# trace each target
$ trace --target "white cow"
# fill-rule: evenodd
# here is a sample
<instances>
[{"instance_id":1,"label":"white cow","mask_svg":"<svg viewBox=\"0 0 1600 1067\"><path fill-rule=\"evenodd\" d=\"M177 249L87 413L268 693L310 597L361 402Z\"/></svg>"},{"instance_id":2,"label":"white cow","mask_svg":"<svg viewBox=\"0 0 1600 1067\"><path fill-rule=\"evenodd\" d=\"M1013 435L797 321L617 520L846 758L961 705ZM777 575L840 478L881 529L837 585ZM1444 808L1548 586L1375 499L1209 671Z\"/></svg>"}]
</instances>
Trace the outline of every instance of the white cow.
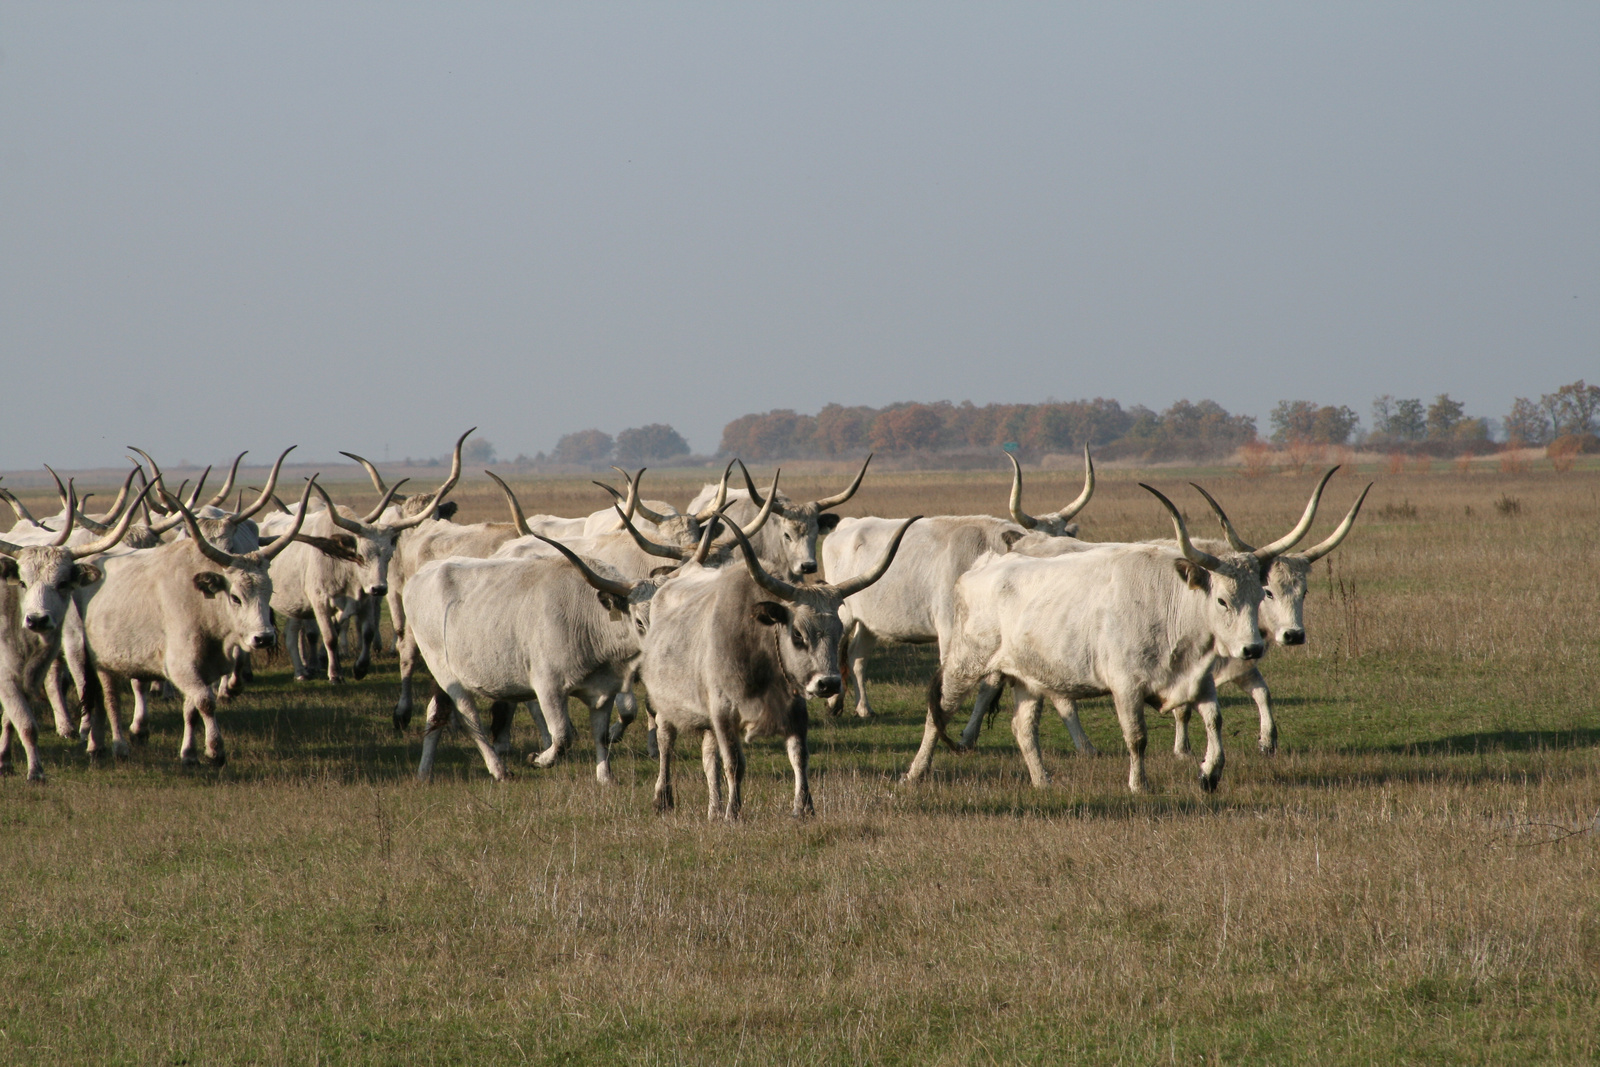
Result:
<instances>
[{"instance_id":1,"label":"white cow","mask_svg":"<svg viewBox=\"0 0 1600 1067\"><path fill-rule=\"evenodd\" d=\"M1130 758L1129 789L1138 793L1149 789L1144 767L1146 702L1166 710L1187 702L1199 706L1209 740L1199 776L1203 790L1215 790L1224 764L1220 713L1211 671L1219 655L1255 661L1264 653L1257 612L1263 596L1261 573L1271 560L1259 552L1215 556L1192 545L1178 510L1155 489L1142 486L1157 496L1172 516L1180 550L1153 544L1108 545L1046 559L1014 554L981 558L957 583L953 625L939 636L941 666L931 685L923 742L906 776L915 781L928 770L937 741L956 747L944 734L944 723L982 681L1010 680L1019 694L1013 729L1035 786L1047 781L1036 745L1040 702L1112 694Z\"/></svg>"}]
</instances>

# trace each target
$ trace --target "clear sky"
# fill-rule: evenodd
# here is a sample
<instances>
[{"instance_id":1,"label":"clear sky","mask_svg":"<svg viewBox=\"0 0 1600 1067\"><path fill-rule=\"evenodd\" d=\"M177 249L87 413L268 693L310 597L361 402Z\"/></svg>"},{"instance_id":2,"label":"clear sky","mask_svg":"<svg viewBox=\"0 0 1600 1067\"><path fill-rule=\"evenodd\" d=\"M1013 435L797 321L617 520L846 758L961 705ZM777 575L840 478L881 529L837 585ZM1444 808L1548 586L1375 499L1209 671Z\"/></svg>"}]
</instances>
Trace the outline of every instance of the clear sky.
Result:
<instances>
[{"instance_id":1,"label":"clear sky","mask_svg":"<svg viewBox=\"0 0 1600 1067\"><path fill-rule=\"evenodd\" d=\"M439 455L470 424L508 455L549 449L564 431L669 422L707 451L728 419L749 411L914 400L1029 401L1104 396L1155 407L1204 396L1261 419L1283 397L1353 406L1366 420L1373 395L1454 395L1474 414L1503 415L1513 398L1600 376L1600 4L878 4L46 3L0 3L0 468L120 464L125 442L197 462L299 442L302 457Z\"/></svg>"}]
</instances>

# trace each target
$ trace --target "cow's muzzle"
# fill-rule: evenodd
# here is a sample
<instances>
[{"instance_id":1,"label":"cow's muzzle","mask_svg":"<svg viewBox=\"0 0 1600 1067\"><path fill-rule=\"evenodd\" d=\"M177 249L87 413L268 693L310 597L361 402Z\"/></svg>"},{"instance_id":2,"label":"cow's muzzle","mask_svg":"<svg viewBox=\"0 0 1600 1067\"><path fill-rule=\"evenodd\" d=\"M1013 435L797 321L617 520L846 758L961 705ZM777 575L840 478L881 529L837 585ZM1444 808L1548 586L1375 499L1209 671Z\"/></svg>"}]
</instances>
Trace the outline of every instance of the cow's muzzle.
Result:
<instances>
[{"instance_id":1,"label":"cow's muzzle","mask_svg":"<svg viewBox=\"0 0 1600 1067\"><path fill-rule=\"evenodd\" d=\"M387 595L387 585L379 585L370 588L366 591L368 596L377 597L382 597Z\"/></svg>"},{"instance_id":2,"label":"cow's muzzle","mask_svg":"<svg viewBox=\"0 0 1600 1067\"><path fill-rule=\"evenodd\" d=\"M252 647L256 649L269 649L274 648L277 642L275 632L256 633L252 639Z\"/></svg>"},{"instance_id":3,"label":"cow's muzzle","mask_svg":"<svg viewBox=\"0 0 1600 1067\"><path fill-rule=\"evenodd\" d=\"M1305 644L1306 636L1304 631L1300 629L1292 629L1283 632L1281 639L1281 643L1286 646L1292 646Z\"/></svg>"},{"instance_id":4,"label":"cow's muzzle","mask_svg":"<svg viewBox=\"0 0 1600 1067\"><path fill-rule=\"evenodd\" d=\"M28 630L37 633L47 633L54 629L54 621L48 613L31 613L25 619L25 625Z\"/></svg>"},{"instance_id":5,"label":"cow's muzzle","mask_svg":"<svg viewBox=\"0 0 1600 1067\"><path fill-rule=\"evenodd\" d=\"M799 569L802 574L807 575L816 573L818 569L818 565L814 562L805 562L800 565Z\"/></svg>"},{"instance_id":6,"label":"cow's muzzle","mask_svg":"<svg viewBox=\"0 0 1600 1067\"><path fill-rule=\"evenodd\" d=\"M842 691L842 679L837 675L826 675L815 680L811 687L813 696L820 698L829 698L839 695Z\"/></svg>"},{"instance_id":7,"label":"cow's muzzle","mask_svg":"<svg viewBox=\"0 0 1600 1067\"><path fill-rule=\"evenodd\" d=\"M1249 660L1255 660L1260 658L1264 655L1265 648L1264 644L1257 642L1246 645L1242 648L1240 654L1242 659Z\"/></svg>"}]
</instances>

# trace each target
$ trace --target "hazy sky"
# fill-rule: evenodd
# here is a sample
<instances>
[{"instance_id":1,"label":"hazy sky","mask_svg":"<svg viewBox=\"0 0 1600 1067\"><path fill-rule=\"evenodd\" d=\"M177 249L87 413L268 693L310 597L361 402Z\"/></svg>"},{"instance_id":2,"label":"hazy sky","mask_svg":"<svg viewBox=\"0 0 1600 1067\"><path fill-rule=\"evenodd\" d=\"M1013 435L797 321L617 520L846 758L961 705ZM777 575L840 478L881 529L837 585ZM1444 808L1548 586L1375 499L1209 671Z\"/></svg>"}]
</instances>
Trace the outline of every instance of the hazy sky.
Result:
<instances>
[{"instance_id":1,"label":"hazy sky","mask_svg":"<svg viewBox=\"0 0 1600 1067\"><path fill-rule=\"evenodd\" d=\"M748 411L915 399L1018 401L1104 396L1155 407L1204 396L1261 419L1281 397L1349 404L1367 418L1372 396L1450 393L1488 416L1581 376L1600 379L1600 4L1563 4L643 4L69 3L0 3L0 468L120 464L124 443L207 462L246 447L263 456L298 441L302 457L435 455L472 423L506 455L550 448L562 432L667 421L709 451L727 420Z\"/></svg>"}]
</instances>

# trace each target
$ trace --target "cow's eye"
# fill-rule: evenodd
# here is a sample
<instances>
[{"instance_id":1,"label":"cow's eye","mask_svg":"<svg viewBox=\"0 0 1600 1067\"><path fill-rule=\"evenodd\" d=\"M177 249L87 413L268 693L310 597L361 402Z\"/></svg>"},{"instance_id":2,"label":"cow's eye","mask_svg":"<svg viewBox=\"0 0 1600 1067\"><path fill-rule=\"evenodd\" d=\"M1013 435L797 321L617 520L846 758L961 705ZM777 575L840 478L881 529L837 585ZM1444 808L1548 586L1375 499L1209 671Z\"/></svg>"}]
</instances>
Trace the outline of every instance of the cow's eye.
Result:
<instances>
[{"instance_id":1,"label":"cow's eye","mask_svg":"<svg viewBox=\"0 0 1600 1067\"><path fill-rule=\"evenodd\" d=\"M1264 594L1267 599L1275 599L1274 595L1271 590L1264 590Z\"/></svg>"},{"instance_id":2,"label":"cow's eye","mask_svg":"<svg viewBox=\"0 0 1600 1067\"><path fill-rule=\"evenodd\" d=\"M1217 601L1218 604L1225 609L1228 607L1227 602L1222 598L1218 598Z\"/></svg>"},{"instance_id":3,"label":"cow's eye","mask_svg":"<svg viewBox=\"0 0 1600 1067\"><path fill-rule=\"evenodd\" d=\"M234 594L230 593L230 600L236 605L242 606L242 601L240 597Z\"/></svg>"}]
</instances>

